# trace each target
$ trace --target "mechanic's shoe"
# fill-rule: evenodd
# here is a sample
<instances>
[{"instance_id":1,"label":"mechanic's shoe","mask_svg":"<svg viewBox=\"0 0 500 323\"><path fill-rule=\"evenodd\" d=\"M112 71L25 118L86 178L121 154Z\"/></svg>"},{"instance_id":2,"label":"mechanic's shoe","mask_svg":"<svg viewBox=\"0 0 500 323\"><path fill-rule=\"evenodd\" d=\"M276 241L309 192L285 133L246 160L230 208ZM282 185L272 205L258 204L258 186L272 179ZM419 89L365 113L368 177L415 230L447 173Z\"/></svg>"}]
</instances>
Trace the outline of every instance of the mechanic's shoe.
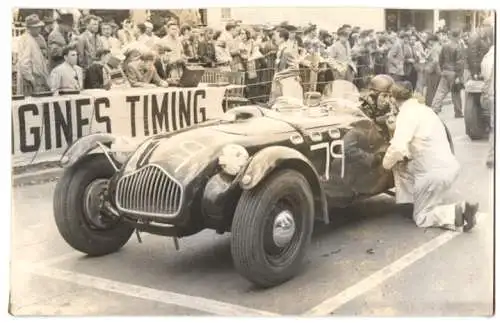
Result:
<instances>
[{"instance_id":1,"label":"mechanic's shoe","mask_svg":"<svg viewBox=\"0 0 500 323\"><path fill-rule=\"evenodd\" d=\"M478 211L479 203L471 204L468 202L465 203L464 219L466 223L464 226L463 231L465 232L469 232L476 224L477 220L476 215Z\"/></svg>"},{"instance_id":2,"label":"mechanic's shoe","mask_svg":"<svg viewBox=\"0 0 500 323\"><path fill-rule=\"evenodd\" d=\"M460 228L464 226L464 211L462 205L462 203L459 203L455 205L455 226L456 228Z\"/></svg>"}]
</instances>

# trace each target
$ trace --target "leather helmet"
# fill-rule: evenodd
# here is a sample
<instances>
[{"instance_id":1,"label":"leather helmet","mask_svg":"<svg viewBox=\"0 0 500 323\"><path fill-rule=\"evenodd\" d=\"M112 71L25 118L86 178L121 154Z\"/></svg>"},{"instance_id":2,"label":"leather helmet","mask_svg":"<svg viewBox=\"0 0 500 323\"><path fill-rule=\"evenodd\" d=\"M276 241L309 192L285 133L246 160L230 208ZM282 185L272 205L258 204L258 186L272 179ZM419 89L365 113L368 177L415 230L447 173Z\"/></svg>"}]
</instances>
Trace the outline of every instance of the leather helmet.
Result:
<instances>
[{"instance_id":1,"label":"leather helmet","mask_svg":"<svg viewBox=\"0 0 500 323\"><path fill-rule=\"evenodd\" d=\"M370 81L368 87L371 90L379 92L389 92L391 88L395 83L392 77L388 75L382 74L373 77Z\"/></svg>"}]
</instances>

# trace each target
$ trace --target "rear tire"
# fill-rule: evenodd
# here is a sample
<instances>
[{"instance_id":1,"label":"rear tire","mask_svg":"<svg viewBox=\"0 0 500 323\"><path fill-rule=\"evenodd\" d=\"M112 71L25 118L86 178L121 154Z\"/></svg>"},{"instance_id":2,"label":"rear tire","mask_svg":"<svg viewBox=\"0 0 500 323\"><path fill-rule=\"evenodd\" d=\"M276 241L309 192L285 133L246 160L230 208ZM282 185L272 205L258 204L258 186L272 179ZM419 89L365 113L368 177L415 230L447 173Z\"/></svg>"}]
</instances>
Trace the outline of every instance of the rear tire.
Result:
<instances>
[{"instance_id":1,"label":"rear tire","mask_svg":"<svg viewBox=\"0 0 500 323\"><path fill-rule=\"evenodd\" d=\"M73 248L91 256L101 256L118 251L130 238L134 229L123 221L113 221L105 219L101 227L91 220L99 218L100 213L92 213L93 218L90 218L85 205L88 195L88 189L99 181L102 183L111 178L115 172L106 157L102 154L86 156L77 164L66 170L56 186L53 201L53 208L56 225L63 239Z\"/></svg>"},{"instance_id":2,"label":"rear tire","mask_svg":"<svg viewBox=\"0 0 500 323\"><path fill-rule=\"evenodd\" d=\"M465 129L466 133L470 138L472 140L478 140L483 139L487 136L486 125L482 121L481 116L481 112L480 100L475 97L480 94L470 93L465 93L464 119L465 123Z\"/></svg>"},{"instance_id":3,"label":"rear tire","mask_svg":"<svg viewBox=\"0 0 500 323\"><path fill-rule=\"evenodd\" d=\"M278 285L294 277L300 270L312 235L314 219L314 200L310 185L304 176L297 171L288 169L277 172L253 189L243 192L236 209L232 225L231 251L235 267L242 276L260 287L270 287ZM279 220L285 219L284 223Z\"/></svg>"}]
</instances>

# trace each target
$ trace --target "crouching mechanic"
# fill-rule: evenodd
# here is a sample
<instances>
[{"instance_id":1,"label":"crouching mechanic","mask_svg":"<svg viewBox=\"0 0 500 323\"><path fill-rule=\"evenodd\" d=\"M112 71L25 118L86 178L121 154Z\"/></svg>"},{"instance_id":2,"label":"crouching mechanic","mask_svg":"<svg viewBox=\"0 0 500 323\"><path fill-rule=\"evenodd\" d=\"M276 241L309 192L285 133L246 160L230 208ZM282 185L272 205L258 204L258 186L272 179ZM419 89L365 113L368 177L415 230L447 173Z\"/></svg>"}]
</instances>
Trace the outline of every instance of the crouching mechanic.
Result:
<instances>
[{"instance_id":1,"label":"crouching mechanic","mask_svg":"<svg viewBox=\"0 0 500 323\"><path fill-rule=\"evenodd\" d=\"M396 191L396 203L411 207L406 209L412 213L413 219L418 227L438 227L458 231L461 227L464 232L470 231L476 224L476 215L479 205L466 202L443 204L444 197L456 180L458 176L460 166L452 152L450 146L443 123L433 110L417 101L412 95L413 89L409 82L395 84L391 91L399 111L396 118L394 135L382 163L384 168L388 170L393 169Z\"/></svg>"}]
</instances>

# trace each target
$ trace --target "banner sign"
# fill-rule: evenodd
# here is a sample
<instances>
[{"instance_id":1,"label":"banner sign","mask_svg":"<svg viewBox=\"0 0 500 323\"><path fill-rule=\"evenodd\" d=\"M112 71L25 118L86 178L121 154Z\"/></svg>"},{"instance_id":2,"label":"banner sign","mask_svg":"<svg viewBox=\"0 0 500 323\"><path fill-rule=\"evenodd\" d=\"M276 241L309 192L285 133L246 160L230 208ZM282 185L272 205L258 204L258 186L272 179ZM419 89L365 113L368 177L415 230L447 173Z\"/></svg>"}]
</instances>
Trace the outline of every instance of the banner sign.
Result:
<instances>
[{"instance_id":1,"label":"banner sign","mask_svg":"<svg viewBox=\"0 0 500 323\"><path fill-rule=\"evenodd\" d=\"M92 133L105 132L123 136L142 138L156 134L175 131L223 114L222 103L226 87L199 87L195 88L178 88L118 89L110 91L98 90L87 91L83 94L71 96L62 96L42 98L29 98L12 103L12 148L13 166L20 166L35 163L58 160L65 149L78 138Z\"/></svg>"}]
</instances>

